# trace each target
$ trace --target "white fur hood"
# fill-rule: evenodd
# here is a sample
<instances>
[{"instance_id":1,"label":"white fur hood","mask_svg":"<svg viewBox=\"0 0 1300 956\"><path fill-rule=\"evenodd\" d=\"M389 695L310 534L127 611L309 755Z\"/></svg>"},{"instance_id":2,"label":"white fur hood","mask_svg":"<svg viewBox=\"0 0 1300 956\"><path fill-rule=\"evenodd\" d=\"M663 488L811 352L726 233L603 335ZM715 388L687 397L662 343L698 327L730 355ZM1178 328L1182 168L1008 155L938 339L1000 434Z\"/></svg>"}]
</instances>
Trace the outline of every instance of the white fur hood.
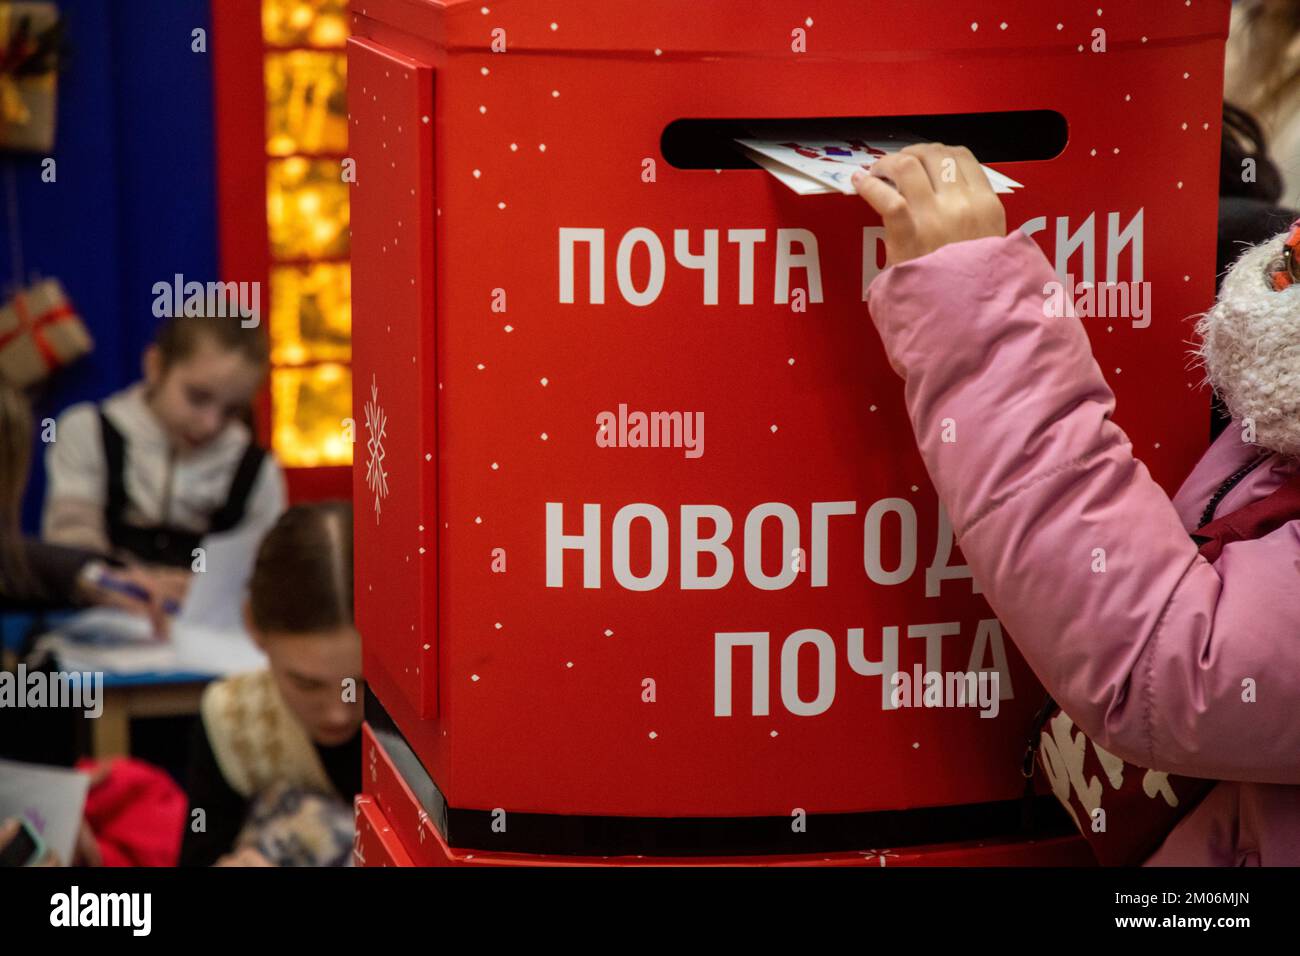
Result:
<instances>
[{"instance_id":1,"label":"white fur hood","mask_svg":"<svg viewBox=\"0 0 1300 956\"><path fill-rule=\"evenodd\" d=\"M1282 267L1282 254L1288 231L1247 250L1227 272L1216 305L1199 320L1196 330L1201 340L1196 351L1205 367L1207 380L1223 400L1236 421L1253 427L1258 444L1288 456L1300 456L1300 282L1281 292L1272 289L1271 274Z\"/></svg>"}]
</instances>

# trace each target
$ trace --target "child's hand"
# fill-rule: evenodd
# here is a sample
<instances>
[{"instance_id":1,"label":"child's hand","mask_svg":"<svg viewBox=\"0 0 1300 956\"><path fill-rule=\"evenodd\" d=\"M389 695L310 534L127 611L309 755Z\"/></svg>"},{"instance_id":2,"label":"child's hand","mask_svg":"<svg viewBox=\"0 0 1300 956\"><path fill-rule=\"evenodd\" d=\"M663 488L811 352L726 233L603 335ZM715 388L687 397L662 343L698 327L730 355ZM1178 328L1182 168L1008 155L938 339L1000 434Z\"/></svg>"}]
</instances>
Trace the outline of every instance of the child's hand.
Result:
<instances>
[{"instance_id":1,"label":"child's hand","mask_svg":"<svg viewBox=\"0 0 1300 956\"><path fill-rule=\"evenodd\" d=\"M271 867L275 865L254 847L243 847L225 855L218 859L214 866L221 867Z\"/></svg>"},{"instance_id":2,"label":"child's hand","mask_svg":"<svg viewBox=\"0 0 1300 956\"><path fill-rule=\"evenodd\" d=\"M887 265L894 265L932 253L946 244L1006 234L1005 211L974 155L966 147L949 147L938 143L909 146L900 152L883 157L868 170L856 172L852 180L859 195L881 215L885 229ZM881 180L893 180L897 190Z\"/></svg>"},{"instance_id":3,"label":"child's hand","mask_svg":"<svg viewBox=\"0 0 1300 956\"><path fill-rule=\"evenodd\" d=\"M101 562L95 561L86 565L78 581L80 595L88 603L144 615L150 617L155 635L160 638L166 637L169 631L168 608L178 604L177 595L183 600L184 588L188 583L189 572L168 570L164 572L138 565L108 570Z\"/></svg>"},{"instance_id":4,"label":"child's hand","mask_svg":"<svg viewBox=\"0 0 1300 956\"><path fill-rule=\"evenodd\" d=\"M193 573L184 569L162 566L143 566L143 575L152 581L152 588L165 602L178 606L184 603L194 577Z\"/></svg>"}]
</instances>

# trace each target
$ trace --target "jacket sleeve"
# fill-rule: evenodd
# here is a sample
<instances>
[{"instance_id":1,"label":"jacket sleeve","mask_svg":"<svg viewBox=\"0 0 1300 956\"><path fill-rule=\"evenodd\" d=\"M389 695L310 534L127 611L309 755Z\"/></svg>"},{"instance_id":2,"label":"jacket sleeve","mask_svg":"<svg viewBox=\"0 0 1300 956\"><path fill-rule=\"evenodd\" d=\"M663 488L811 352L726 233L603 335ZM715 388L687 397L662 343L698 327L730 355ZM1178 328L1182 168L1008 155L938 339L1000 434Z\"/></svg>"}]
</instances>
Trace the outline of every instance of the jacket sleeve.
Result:
<instances>
[{"instance_id":1,"label":"jacket sleeve","mask_svg":"<svg viewBox=\"0 0 1300 956\"><path fill-rule=\"evenodd\" d=\"M1213 566L1202 558L1166 494L1133 454L1129 438L1111 419L1115 404L1078 318L1050 316L1044 286L1057 277L1034 241L1018 233L960 243L883 271L870 288L869 305L892 367L905 381L905 399L919 449L969 565L989 603L1040 680L1080 727L1100 746L1135 764L1197 777L1300 784L1300 722L1292 717L1300 685L1300 523L1292 522L1260 540L1229 544Z\"/></svg>"},{"instance_id":2,"label":"jacket sleeve","mask_svg":"<svg viewBox=\"0 0 1300 956\"><path fill-rule=\"evenodd\" d=\"M85 566L100 556L95 553L81 549L53 545L36 539L24 537L21 543L26 563L36 583L38 593L34 596L56 604L79 604L84 603L78 591L78 577Z\"/></svg>"}]
</instances>

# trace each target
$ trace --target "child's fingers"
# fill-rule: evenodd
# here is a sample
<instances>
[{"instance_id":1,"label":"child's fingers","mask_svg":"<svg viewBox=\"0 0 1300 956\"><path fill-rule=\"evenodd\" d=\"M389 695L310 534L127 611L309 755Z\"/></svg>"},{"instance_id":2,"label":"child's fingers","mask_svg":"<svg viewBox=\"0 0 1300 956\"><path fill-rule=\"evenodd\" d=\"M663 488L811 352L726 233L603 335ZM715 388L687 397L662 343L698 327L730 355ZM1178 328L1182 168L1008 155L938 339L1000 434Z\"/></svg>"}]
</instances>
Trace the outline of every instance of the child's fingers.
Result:
<instances>
[{"instance_id":1,"label":"child's fingers","mask_svg":"<svg viewBox=\"0 0 1300 956\"><path fill-rule=\"evenodd\" d=\"M926 143L905 147L901 153L915 155L922 163L936 193L965 187L966 178L952 148L938 143Z\"/></svg>"},{"instance_id":2,"label":"child's fingers","mask_svg":"<svg viewBox=\"0 0 1300 956\"><path fill-rule=\"evenodd\" d=\"M966 181L973 191L980 193L993 193L993 188L984 169L971 151L966 147L957 147L954 151L954 156L958 165L961 169Z\"/></svg>"},{"instance_id":3,"label":"child's fingers","mask_svg":"<svg viewBox=\"0 0 1300 956\"><path fill-rule=\"evenodd\" d=\"M169 637L171 620L164 607L160 602L155 601L149 605L147 612L155 639L165 640Z\"/></svg>"},{"instance_id":4,"label":"child's fingers","mask_svg":"<svg viewBox=\"0 0 1300 956\"><path fill-rule=\"evenodd\" d=\"M897 184L898 190L909 205L916 208L927 208L935 203L935 190L924 165L915 153L900 152L883 157L874 164L869 171L871 175L887 178Z\"/></svg>"},{"instance_id":5,"label":"child's fingers","mask_svg":"<svg viewBox=\"0 0 1300 956\"><path fill-rule=\"evenodd\" d=\"M182 569L164 568L152 568L141 573L139 583L154 595L165 601L180 603L184 601L193 577L193 573Z\"/></svg>"},{"instance_id":6,"label":"child's fingers","mask_svg":"<svg viewBox=\"0 0 1300 956\"><path fill-rule=\"evenodd\" d=\"M857 192L881 217L883 221L892 220L906 212L907 202L900 193L877 176L861 170L851 178Z\"/></svg>"}]
</instances>

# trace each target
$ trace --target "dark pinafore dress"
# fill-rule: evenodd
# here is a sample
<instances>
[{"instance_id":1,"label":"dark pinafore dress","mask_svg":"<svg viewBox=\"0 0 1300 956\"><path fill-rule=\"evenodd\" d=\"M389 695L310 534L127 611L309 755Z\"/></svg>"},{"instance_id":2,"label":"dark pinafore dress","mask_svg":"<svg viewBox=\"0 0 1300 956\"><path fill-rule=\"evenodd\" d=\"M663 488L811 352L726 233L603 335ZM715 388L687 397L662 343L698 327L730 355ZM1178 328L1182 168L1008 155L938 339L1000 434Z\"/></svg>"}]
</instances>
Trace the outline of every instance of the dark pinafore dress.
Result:
<instances>
[{"instance_id":1,"label":"dark pinafore dress","mask_svg":"<svg viewBox=\"0 0 1300 956\"><path fill-rule=\"evenodd\" d=\"M194 559L193 550L199 546L204 534L164 524L141 526L126 522L128 500L125 483L125 471L127 444L123 435L100 410L99 416L106 463L107 488L106 503L106 522L109 539L115 551L124 551L145 562L189 569ZM255 442L250 441L234 471L225 502L211 515L207 533L219 533L232 529L243 520L251 492L266 453Z\"/></svg>"}]
</instances>

